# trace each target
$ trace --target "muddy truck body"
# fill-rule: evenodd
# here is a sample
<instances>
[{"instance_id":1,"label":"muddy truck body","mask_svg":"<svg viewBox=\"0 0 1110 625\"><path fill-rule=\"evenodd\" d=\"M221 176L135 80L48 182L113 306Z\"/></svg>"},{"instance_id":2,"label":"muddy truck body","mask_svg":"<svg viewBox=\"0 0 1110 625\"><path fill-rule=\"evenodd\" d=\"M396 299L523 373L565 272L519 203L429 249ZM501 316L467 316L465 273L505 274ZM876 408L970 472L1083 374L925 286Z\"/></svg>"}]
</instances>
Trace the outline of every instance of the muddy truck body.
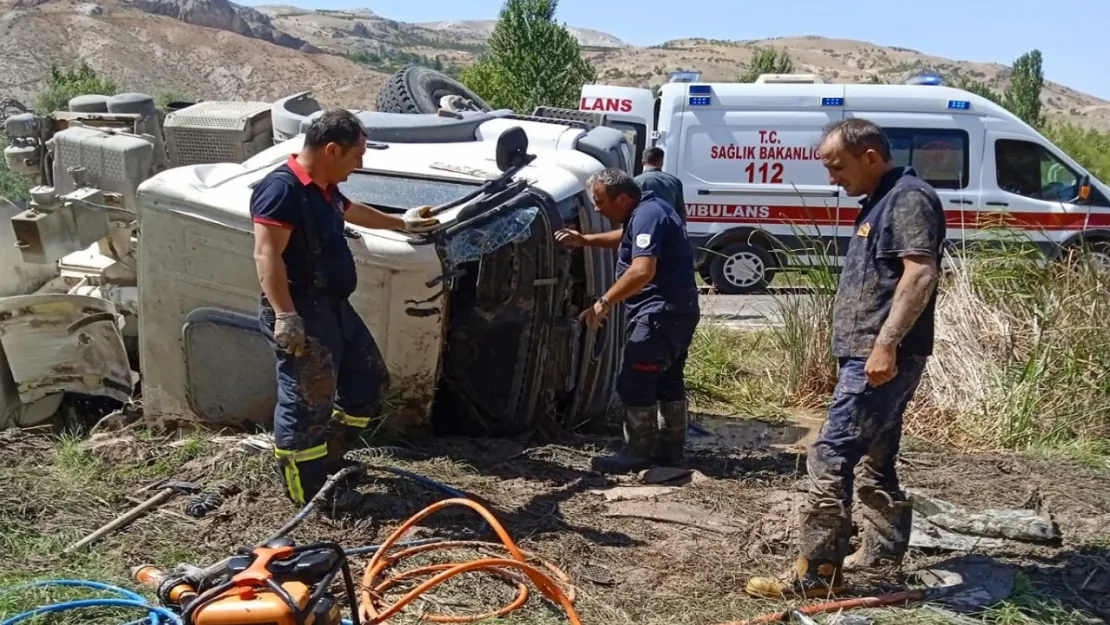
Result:
<instances>
[{"instance_id":1,"label":"muddy truck body","mask_svg":"<svg viewBox=\"0 0 1110 625\"><path fill-rule=\"evenodd\" d=\"M275 359L257 324L259 291L249 204L253 186L302 147L304 130L321 109L309 92L273 102L200 102L160 115L147 95L83 96L66 111L43 117L20 112L5 119L9 166L36 180L29 206L3 205L10 227L0 230L0 427L40 424L74 401L101 399L110 405L141 399L143 417L153 426L266 427L276 398ZM607 126L604 114L543 108L528 116L494 110L450 78L423 68L408 68L383 88L377 111L354 110L368 130L368 149L361 167L339 186L348 197L392 213L423 204L435 206L442 225L427 236L352 227L349 239L360 283L350 301L374 333L390 371L385 427L408 431L508 435L553 425L576 427L605 413L609 405L624 339L619 316L595 331L577 322L577 315L614 282L614 250L568 248L554 242L553 232L567 226L594 233L615 227L595 211L585 189L588 176L608 166L634 170L631 146L623 133ZM506 151L529 155L512 168L505 160Z\"/></svg>"}]
</instances>

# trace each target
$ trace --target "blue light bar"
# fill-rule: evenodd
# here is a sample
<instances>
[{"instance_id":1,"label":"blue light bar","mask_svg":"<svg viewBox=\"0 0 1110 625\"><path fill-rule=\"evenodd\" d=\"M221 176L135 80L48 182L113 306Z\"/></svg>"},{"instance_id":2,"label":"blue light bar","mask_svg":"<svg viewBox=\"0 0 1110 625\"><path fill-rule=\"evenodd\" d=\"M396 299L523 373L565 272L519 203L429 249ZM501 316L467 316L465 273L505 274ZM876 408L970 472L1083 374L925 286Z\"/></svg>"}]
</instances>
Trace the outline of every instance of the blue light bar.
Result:
<instances>
[{"instance_id":1,"label":"blue light bar","mask_svg":"<svg viewBox=\"0 0 1110 625\"><path fill-rule=\"evenodd\" d=\"M970 110L970 101L957 101L953 100L948 102L947 109Z\"/></svg>"},{"instance_id":2,"label":"blue light bar","mask_svg":"<svg viewBox=\"0 0 1110 625\"><path fill-rule=\"evenodd\" d=\"M705 96L700 96L696 97L689 97L689 106L706 106L711 105L711 97Z\"/></svg>"},{"instance_id":3,"label":"blue light bar","mask_svg":"<svg viewBox=\"0 0 1110 625\"><path fill-rule=\"evenodd\" d=\"M692 95L711 95L711 87L708 85L691 85L689 88L689 93Z\"/></svg>"},{"instance_id":4,"label":"blue light bar","mask_svg":"<svg viewBox=\"0 0 1110 625\"><path fill-rule=\"evenodd\" d=\"M824 106L844 106L844 98L840 97L825 97L827 98L822 98L821 105Z\"/></svg>"}]
</instances>

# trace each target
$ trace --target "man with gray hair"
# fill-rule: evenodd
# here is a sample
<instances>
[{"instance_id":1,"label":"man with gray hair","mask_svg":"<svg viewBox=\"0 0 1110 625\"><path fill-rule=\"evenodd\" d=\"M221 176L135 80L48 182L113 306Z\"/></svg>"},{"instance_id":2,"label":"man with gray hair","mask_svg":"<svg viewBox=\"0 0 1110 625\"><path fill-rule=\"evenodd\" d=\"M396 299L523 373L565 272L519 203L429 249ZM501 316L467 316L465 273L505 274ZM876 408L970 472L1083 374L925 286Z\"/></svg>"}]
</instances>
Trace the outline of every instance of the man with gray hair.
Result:
<instances>
[{"instance_id":1,"label":"man with gray hair","mask_svg":"<svg viewBox=\"0 0 1110 625\"><path fill-rule=\"evenodd\" d=\"M624 448L621 453L594 459L593 469L607 473L624 473L649 468L653 462L676 463L683 459L688 417L684 371L688 350L700 316L694 272L694 253L682 220L671 206L649 191L643 192L632 177L621 169L607 169L590 178L589 187L596 210L622 228L598 234L583 234L566 228L555 233L556 240L573 247L591 246L617 249L617 279L607 292L581 314L581 320L596 329L616 305L625 302L628 314L627 337L616 389L624 407Z\"/></svg>"},{"instance_id":2,"label":"man with gray hair","mask_svg":"<svg viewBox=\"0 0 1110 625\"><path fill-rule=\"evenodd\" d=\"M934 341L934 315L941 249L946 233L942 204L933 188L917 177L912 167L894 167L888 139L882 129L870 121L853 117L828 127L819 149L831 183L841 186L848 196L863 196L840 278L833 309L833 354L839 361L838 382L819 439L809 448L807 462L810 486L799 516L799 556L792 570L778 578L754 578L746 585L748 594L770 598L811 598L837 594L843 589L843 571L900 565L909 543L912 513L895 471L904 411L916 392ZM857 464L860 470L855 485L861 510L860 545L855 554L848 555L852 527L853 481Z\"/></svg>"}]
</instances>

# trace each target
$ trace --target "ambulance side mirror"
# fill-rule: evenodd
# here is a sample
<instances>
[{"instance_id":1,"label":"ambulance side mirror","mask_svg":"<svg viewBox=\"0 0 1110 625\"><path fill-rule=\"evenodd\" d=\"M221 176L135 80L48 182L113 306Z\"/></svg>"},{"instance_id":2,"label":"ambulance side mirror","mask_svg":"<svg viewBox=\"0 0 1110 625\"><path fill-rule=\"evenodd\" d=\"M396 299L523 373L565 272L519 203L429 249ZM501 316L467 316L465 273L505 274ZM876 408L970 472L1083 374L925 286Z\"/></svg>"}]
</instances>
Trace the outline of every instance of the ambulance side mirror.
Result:
<instances>
[{"instance_id":1,"label":"ambulance side mirror","mask_svg":"<svg viewBox=\"0 0 1110 625\"><path fill-rule=\"evenodd\" d=\"M1091 190L1090 178L1089 175L1084 175L1077 181L1077 197L1070 203L1079 204L1085 204L1089 201Z\"/></svg>"},{"instance_id":2,"label":"ambulance side mirror","mask_svg":"<svg viewBox=\"0 0 1110 625\"><path fill-rule=\"evenodd\" d=\"M527 162L528 137L525 131L519 127L512 127L501 134L498 138L496 149L496 165L503 172L521 166Z\"/></svg>"}]
</instances>

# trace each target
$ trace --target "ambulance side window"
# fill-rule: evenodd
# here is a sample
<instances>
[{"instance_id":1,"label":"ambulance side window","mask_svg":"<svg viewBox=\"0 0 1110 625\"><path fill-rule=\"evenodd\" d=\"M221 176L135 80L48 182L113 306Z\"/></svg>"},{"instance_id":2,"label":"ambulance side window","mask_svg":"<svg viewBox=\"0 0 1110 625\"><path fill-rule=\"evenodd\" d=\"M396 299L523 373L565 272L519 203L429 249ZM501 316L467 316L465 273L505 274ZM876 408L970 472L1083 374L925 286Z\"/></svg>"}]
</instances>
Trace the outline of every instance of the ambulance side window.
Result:
<instances>
[{"instance_id":1,"label":"ambulance side window","mask_svg":"<svg viewBox=\"0 0 1110 625\"><path fill-rule=\"evenodd\" d=\"M969 181L969 138L965 131L953 129L920 129L886 128L885 131L890 141L894 165L902 167L908 166L913 167L918 177L924 180L937 189L954 190L967 188Z\"/></svg>"},{"instance_id":2,"label":"ambulance side window","mask_svg":"<svg viewBox=\"0 0 1110 625\"><path fill-rule=\"evenodd\" d=\"M1023 140L1000 139L995 142L996 175L998 187L1004 191L1039 200L1049 201L1070 202L1077 196L1079 178L1078 174L1040 144Z\"/></svg>"}]
</instances>

